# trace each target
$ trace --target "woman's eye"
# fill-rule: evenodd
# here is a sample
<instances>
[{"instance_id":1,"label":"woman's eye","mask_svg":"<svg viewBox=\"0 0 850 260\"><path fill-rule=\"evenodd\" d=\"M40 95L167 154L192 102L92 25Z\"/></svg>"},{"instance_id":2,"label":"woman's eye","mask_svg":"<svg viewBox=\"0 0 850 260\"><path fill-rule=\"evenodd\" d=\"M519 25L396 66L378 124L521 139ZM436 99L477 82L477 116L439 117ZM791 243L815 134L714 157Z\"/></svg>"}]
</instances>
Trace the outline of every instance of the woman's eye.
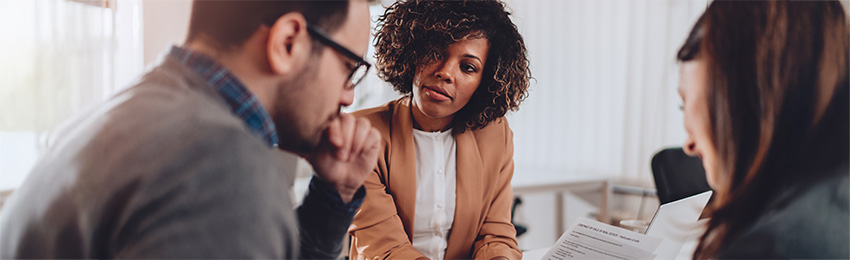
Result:
<instances>
[{"instance_id":1,"label":"woman's eye","mask_svg":"<svg viewBox=\"0 0 850 260\"><path fill-rule=\"evenodd\" d=\"M462 64L461 67L463 71L468 73L472 73L476 72L476 68L474 66L467 64Z\"/></svg>"}]
</instances>

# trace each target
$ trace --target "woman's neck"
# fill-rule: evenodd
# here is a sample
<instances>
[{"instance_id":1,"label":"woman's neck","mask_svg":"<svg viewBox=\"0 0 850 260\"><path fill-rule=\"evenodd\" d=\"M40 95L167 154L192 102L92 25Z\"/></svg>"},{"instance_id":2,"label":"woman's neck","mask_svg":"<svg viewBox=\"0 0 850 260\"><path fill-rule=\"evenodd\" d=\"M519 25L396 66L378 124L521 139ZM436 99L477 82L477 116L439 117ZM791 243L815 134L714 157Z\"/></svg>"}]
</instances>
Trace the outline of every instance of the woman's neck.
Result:
<instances>
[{"instance_id":1,"label":"woman's neck","mask_svg":"<svg viewBox=\"0 0 850 260\"><path fill-rule=\"evenodd\" d=\"M413 117L413 127L416 129L428 132L439 132L447 130L451 128L451 124L454 117L454 115L447 116L442 118L432 118L428 116L421 112L419 108L415 104L415 102L410 102L412 103L411 110Z\"/></svg>"}]
</instances>

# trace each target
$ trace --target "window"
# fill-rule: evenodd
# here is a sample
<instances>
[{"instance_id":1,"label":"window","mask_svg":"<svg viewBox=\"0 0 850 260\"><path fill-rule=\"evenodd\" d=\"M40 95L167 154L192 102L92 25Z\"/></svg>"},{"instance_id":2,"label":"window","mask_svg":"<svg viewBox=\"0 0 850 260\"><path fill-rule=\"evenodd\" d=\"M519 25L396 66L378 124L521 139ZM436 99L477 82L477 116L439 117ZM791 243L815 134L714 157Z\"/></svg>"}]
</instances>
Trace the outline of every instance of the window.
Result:
<instances>
[{"instance_id":1,"label":"window","mask_svg":"<svg viewBox=\"0 0 850 260\"><path fill-rule=\"evenodd\" d=\"M0 1L0 30L6 38L0 44L0 83L0 173L0 190L11 189L20 185L33 165L49 144L52 131L70 117L104 100L113 93L118 81L126 82L127 70L136 70L142 66L121 66L132 61L133 55L121 55L132 51L133 33L121 32L125 39L116 38L116 25L124 25L116 20L116 2L104 0L28 0L24 1ZM134 0L122 1L126 7L128 26L132 28Z\"/></svg>"}]
</instances>

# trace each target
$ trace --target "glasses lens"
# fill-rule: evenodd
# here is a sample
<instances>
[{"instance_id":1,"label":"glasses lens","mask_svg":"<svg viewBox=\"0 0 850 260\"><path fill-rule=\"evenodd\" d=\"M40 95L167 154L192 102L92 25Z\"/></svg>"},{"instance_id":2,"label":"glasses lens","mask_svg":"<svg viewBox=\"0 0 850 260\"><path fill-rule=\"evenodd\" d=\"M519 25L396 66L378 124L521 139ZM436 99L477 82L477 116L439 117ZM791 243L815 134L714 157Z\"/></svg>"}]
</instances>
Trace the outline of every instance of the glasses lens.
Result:
<instances>
[{"instance_id":1,"label":"glasses lens","mask_svg":"<svg viewBox=\"0 0 850 260\"><path fill-rule=\"evenodd\" d=\"M353 87L360 83L362 80L366 75L369 67L365 64L359 64L355 70L353 71L349 80L351 88L352 87Z\"/></svg>"}]
</instances>

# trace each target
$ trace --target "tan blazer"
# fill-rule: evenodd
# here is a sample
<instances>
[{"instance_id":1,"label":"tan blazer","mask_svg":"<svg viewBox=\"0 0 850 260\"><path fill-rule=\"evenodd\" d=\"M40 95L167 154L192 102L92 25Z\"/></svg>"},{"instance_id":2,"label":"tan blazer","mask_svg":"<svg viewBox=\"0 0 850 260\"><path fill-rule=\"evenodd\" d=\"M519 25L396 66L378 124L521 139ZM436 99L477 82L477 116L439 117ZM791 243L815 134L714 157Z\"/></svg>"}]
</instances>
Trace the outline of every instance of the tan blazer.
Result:
<instances>
[{"instance_id":1,"label":"tan blazer","mask_svg":"<svg viewBox=\"0 0 850 260\"><path fill-rule=\"evenodd\" d=\"M523 256L517 246L515 228L510 222L513 197L510 182L514 171L512 133L505 118L501 118L480 129L456 135L457 176L456 209L445 255L447 259L490 259L499 255L518 260ZM358 111L354 115L367 118L382 135L384 151L372 176L366 182L367 195L349 230L352 236L350 259L413 259L426 256L411 246L416 195L416 166L410 98L404 97L379 107Z\"/></svg>"}]
</instances>

